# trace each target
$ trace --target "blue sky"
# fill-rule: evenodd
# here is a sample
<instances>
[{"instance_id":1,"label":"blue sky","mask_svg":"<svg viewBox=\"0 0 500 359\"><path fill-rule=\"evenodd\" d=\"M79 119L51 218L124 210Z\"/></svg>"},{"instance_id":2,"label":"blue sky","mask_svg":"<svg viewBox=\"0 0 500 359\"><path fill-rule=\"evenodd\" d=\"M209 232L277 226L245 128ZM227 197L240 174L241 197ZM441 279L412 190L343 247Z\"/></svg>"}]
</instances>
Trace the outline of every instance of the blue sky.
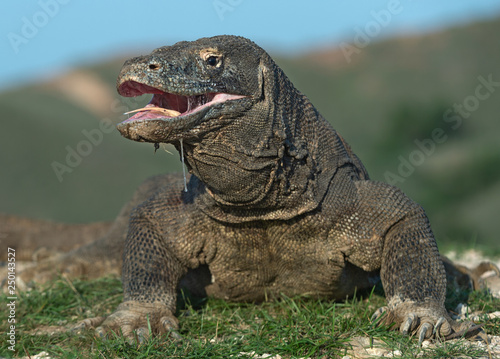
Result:
<instances>
[{"instance_id":1,"label":"blue sky","mask_svg":"<svg viewBox=\"0 0 500 359\"><path fill-rule=\"evenodd\" d=\"M269 51L294 54L318 47L339 45L343 41L352 42L358 31L368 29L371 24L377 40L390 36L427 32L459 24L500 16L500 0L422 0L322 1L222 0L203 0L181 1L153 0L144 1L114 0L103 1L53 0L6 1L0 6L2 17L0 24L0 88L50 76L78 65L90 63L120 55L136 55L140 52L145 53L156 47L182 40L193 40L200 37L222 34L233 34L247 36Z\"/></svg>"}]
</instances>

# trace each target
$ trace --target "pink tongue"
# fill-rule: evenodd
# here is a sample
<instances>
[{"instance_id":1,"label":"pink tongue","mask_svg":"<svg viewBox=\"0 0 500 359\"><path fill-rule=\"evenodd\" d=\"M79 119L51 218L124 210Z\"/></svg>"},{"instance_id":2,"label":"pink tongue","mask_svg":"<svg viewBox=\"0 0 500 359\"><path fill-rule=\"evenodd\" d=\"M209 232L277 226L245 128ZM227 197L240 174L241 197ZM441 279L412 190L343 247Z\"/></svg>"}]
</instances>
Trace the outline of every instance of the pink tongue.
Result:
<instances>
[{"instance_id":1,"label":"pink tongue","mask_svg":"<svg viewBox=\"0 0 500 359\"><path fill-rule=\"evenodd\" d=\"M129 119L129 120L136 119L155 119L161 117L169 117L158 112L148 111L142 111L140 112L139 112L130 118Z\"/></svg>"},{"instance_id":2,"label":"pink tongue","mask_svg":"<svg viewBox=\"0 0 500 359\"><path fill-rule=\"evenodd\" d=\"M178 117L181 113L177 111L163 108L155 106L149 103L146 107L130 111L125 113L126 114L134 113L135 112L139 112L133 116L129 119L144 119L167 118Z\"/></svg>"}]
</instances>

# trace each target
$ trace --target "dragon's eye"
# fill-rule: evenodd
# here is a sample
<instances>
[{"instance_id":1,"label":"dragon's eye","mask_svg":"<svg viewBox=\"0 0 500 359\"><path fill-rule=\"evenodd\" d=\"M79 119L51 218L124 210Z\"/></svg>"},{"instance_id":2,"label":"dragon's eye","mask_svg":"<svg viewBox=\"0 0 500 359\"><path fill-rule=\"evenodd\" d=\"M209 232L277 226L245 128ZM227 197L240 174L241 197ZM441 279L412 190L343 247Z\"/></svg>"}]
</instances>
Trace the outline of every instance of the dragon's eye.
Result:
<instances>
[{"instance_id":1,"label":"dragon's eye","mask_svg":"<svg viewBox=\"0 0 500 359\"><path fill-rule=\"evenodd\" d=\"M216 66L218 62L218 60L216 56L209 56L206 60L207 64L211 66Z\"/></svg>"}]
</instances>

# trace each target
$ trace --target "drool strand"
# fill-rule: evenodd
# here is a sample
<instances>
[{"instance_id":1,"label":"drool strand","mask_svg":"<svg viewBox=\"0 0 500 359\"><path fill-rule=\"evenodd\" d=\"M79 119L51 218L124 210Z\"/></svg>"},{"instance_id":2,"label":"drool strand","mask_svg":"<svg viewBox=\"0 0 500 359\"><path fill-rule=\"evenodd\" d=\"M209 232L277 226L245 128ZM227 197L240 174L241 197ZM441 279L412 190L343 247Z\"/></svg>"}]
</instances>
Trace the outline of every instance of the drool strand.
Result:
<instances>
[{"instance_id":1,"label":"drool strand","mask_svg":"<svg viewBox=\"0 0 500 359\"><path fill-rule=\"evenodd\" d=\"M183 140L181 137L180 141L181 153L181 159L183 172L184 186L184 192L188 192L187 185L186 173L185 168L184 157L183 144Z\"/></svg>"}]
</instances>

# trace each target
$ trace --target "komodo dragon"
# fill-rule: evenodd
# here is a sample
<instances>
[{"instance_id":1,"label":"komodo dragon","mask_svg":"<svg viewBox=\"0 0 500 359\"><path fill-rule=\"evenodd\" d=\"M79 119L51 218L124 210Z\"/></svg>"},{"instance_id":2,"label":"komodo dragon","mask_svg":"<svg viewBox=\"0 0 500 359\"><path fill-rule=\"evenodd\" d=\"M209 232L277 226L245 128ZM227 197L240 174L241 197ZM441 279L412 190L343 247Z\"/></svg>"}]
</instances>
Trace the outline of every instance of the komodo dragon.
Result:
<instances>
[{"instance_id":1,"label":"komodo dragon","mask_svg":"<svg viewBox=\"0 0 500 359\"><path fill-rule=\"evenodd\" d=\"M446 283L445 272L428 219L423 209L395 187L369 179L366 169L345 141L318 112L306 96L299 92L266 52L250 40L235 36L216 36L159 48L148 55L133 58L125 62L117 81L118 92L125 97L153 94L150 104L117 126L123 137L136 141L173 144L183 157L190 174L186 189L181 175L156 176L143 184L121 215L107 237L40 266L24 275L25 280L42 276L56 266L77 275L99 273L120 265L123 252L122 273L124 300L104 322L98 318L86 320L85 325L99 325L97 332L121 331L125 337L148 336L148 319L154 333L177 333L178 321L174 315L178 287L184 287L195 293L236 301L261 301L269 297L304 295L340 300L360 289L371 288L381 278L388 305L376 311L374 317L395 325L403 334L416 334L420 340L436 336L448 338L461 333L478 333L472 323L457 323L450 318L444 306Z\"/></svg>"}]
</instances>

